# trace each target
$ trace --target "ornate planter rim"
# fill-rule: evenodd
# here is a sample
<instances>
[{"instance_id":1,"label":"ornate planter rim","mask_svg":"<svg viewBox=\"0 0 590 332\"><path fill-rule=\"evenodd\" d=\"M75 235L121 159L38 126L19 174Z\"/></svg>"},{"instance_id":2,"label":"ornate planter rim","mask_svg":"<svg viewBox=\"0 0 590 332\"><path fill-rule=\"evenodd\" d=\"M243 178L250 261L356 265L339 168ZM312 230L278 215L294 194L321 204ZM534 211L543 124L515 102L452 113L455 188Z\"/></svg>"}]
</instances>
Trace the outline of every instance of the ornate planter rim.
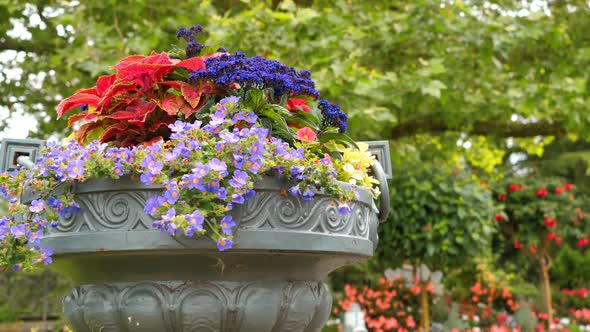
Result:
<instances>
[{"instance_id":1,"label":"ornate planter rim","mask_svg":"<svg viewBox=\"0 0 590 332\"><path fill-rule=\"evenodd\" d=\"M323 253L334 253L352 255L371 256L376 243L369 238L371 218L378 213L369 191L357 187L360 199L352 203L353 212L345 217L340 216L331 196L319 192L310 203L284 193L292 183L268 176L255 184L257 195L244 205L237 207L232 213L238 224L235 234L234 248L226 253L266 251ZM82 183L75 183L73 188L80 200L82 211L61 221L58 230L43 238L43 244L52 248L58 257L65 254L111 253L123 251L168 250L179 251L196 250L219 254L213 241L204 237L197 238L175 237L154 230L150 226L153 219L143 212L143 204L148 196L163 189L158 185L147 186L128 177L117 179L91 179ZM350 184L340 183L344 188L351 189ZM249 209L250 205L257 205L255 210ZM128 218L138 219L129 224ZM255 219L265 217L265 222Z\"/></svg>"}]
</instances>

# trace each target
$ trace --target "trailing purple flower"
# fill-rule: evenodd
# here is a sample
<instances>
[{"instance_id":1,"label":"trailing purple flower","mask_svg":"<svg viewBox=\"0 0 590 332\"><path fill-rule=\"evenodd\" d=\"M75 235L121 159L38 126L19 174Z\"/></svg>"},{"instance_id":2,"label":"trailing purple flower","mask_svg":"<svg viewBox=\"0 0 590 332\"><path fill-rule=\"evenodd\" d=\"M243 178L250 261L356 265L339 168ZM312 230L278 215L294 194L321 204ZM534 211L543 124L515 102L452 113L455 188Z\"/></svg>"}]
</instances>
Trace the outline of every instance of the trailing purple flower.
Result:
<instances>
[{"instance_id":1,"label":"trailing purple flower","mask_svg":"<svg viewBox=\"0 0 590 332\"><path fill-rule=\"evenodd\" d=\"M230 239L223 237L222 237L218 240L217 245L219 251L224 251L229 249L232 248L233 243L232 242Z\"/></svg>"}]
</instances>

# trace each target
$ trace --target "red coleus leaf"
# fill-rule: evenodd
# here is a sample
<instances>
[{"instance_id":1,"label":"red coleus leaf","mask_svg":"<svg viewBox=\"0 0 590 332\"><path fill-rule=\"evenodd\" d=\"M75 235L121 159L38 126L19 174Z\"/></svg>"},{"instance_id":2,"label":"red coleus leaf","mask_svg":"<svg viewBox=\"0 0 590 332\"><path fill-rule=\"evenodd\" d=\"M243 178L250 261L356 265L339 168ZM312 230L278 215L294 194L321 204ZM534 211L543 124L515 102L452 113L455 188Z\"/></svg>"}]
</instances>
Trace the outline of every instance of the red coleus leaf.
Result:
<instances>
[{"instance_id":1,"label":"red coleus leaf","mask_svg":"<svg viewBox=\"0 0 590 332\"><path fill-rule=\"evenodd\" d=\"M106 129L102 134L99 139L102 142L106 142L113 137L121 133L126 132L126 129L128 129L128 125L125 123L116 123L106 128Z\"/></svg>"},{"instance_id":2,"label":"red coleus leaf","mask_svg":"<svg viewBox=\"0 0 590 332\"><path fill-rule=\"evenodd\" d=\"M148 116L153 113L157 106L157 104L153 102L141 101L141 100L135 102L127 107L125 110L134 114L134 118L128 120L130 123L138 125L143 126Z\"/></svg>"},{"instance_id":3,"label":"red coleus leaf","mask_svg":"<svg viewBox=\"0 0 590 332\"><path fill-rule=\"evenodd\" d=\"M118 111L106 117L108 118L116 120L124 120L122 121L133 119L136 117L136 113L129 111Z\"/></svg>"},{"instance_id":4,"label":"red coleus leaf","mask_svg":"<svg viewBox=\"0 0 590 332\"><path fill-rule=\"evenodd\" d=\"M99 104L100 109L96 109L100 114L104 114L109 109L110 103L113 98L126 92L133 91L137 91L136 85L132 82L121 82L110 86L110 87L100 101Z\"/></svg>"},{"instance_id":5,"label":"red coleus leaf","mask_svg":"<svg viewBox=\"0 0 590 332\"><path fill-rule=\"evenodd\" d=\"M181 90L181 85L187 83L180 81L163 81L158 83L160 85L162 85L173 88L179 91Z\"/></svg>"},{"instance_id":6,"label":"red coleus leaf","mask_svg":"<svg viewBox=\"0 0 590 332\"><path fill-rule=\"evenodd\" d=\"M221 94L224 92L220 87L215 84L211 82L204 82L200 83L199 88L203 94L212 95L216 95Z\"/></svg>"},{"instance_id":7,"label":"red coleus leaf","mask_svg":"<svg viewBox=\"0 0 590 332\"><path fill-rule=\"evenodd\" d=\"M96 122L92 122L83 125L76 131L74 135L74 139L79 143L84 143L84 140L88 134L89 133L93 130L100 127L103 124Z\"/></svg>"},{"instance_id":8,"label":"red coleus leaf","mask_svg":"<svg viewBox=\"0 0 590 332\"><path fill-rule=\"evenodd\" d=\"M174 68L175 66L165 52L158 54L153 51L150 56L139 56L124 58L119 64L113 67L117 70L117 79L125 81L131 81L139 85L144 88L150 88L153 83L158 81L166 74Z\"/></svg>"},{"instance_id":9,"label":"red coleus leaf","mask_svg":"<svg viewBox=\"0 0 590 332\"><path fill-rule=\"evenodd\" d=\"M99 77L96 84L96 91L98 96L102 97L114 83L116 78L116 77L115 73L111 75L104 75Z\"/></svg>"},{"instance_id":10,"label":"red coleus leaf","mask_svg":"<svg viewBox=\"0 0 590 332\"><path fill-rule=\"evenodd\" d=\"M165 114L162 114L164 115L156 119L154 119L153 124L148 129L149 131L154 133L160 130L165 129L163 130L168 130L168 126L173 123L176 119L176 117L172 117Z\"/></svg>"},{"instance_id":11,"label":"red coleus leaf","mask_svg":"<svg viewBox=\"0 0 590 332\"><path fill-rule=\"evenodd\" d=\"M94 113L82 112L83 113L75 114L73 115L68 118L68 127L72 126L75 123L82 120L88 123L96 121L98 118L98 114Z\"/></svg>"},{"instance_id":12,"label":"red coleus leaf","mask_svg":"<svg viewBox=\"0 0 590 332\"><path fill-rule=\"evenodd\" d=\"M114 69L118 70L125 67L129 66L130 64L138 62L142 60L147 56L143 55L132 55L124 58L120 60L118 64L112 67Z\"/></svg>"},{"instance_id":13,"label":"red coleus leaf","mask_svg":"<svg viewBox=\"0 0 590 332\"><path fill-rule=\"evenodd\" d=\"M201 91L200 87L194 86L190 84L185 83L181 85L181 91L182 95L186 101L190 104L190 106L194 108L198 105L202 95L202 91Z\"/></svg>"},{"instance_id":14,"label":"red coleus leaf","mask_svg":"<svg viewBox=\"0 0 590 332\"><path fill-rule=\"evenodd\" d=\"M84 105L97 106L99 100L99 96L87 93L77 93L61 101L58 105L56 110L59 118L60 118L66 113L76 107Z\"/></svg>"},{"instance_id":15,"label":"red coleus leaf","mask_svg":"<svg viewBox=\"0 0 590 332\"><path fill-rule=\"evenodd\" d=\"M207 100L207 95L221 94L223 92L218 86L213 83L209 82L202 82L197 85L193 85L186 83L182 82L181 87L181 92L185 100L189 103L192 108L184 110L188 112L183 112L187 118L194 113L199 112L205 104Z\"/></svg>"},{"instance_id":16,"label":"red coleus leaf","mask_svg":"<svg viewBox=\"0 0 590 332\"><path fill-rule=\"evenodd\" d=\"M202 58L198 57L193 57L188 59L179 62L175 64L176 67L180 67L185 68L191 71L194 71L205 68L205 64Z\"/></svg>"},{"instance_id":17,"label":"red coleus leaf","mask_svg":"<svg viewBox=\"0 0 590 332\"><path fill-rule=\"evenodd\" d=\"M180 111L187 116L194 113L194 109L186 102L182 96L174 95L170 95L161 102L159 106L168 114L171 116L176 116Z\"/></svg>"}]
</instances>

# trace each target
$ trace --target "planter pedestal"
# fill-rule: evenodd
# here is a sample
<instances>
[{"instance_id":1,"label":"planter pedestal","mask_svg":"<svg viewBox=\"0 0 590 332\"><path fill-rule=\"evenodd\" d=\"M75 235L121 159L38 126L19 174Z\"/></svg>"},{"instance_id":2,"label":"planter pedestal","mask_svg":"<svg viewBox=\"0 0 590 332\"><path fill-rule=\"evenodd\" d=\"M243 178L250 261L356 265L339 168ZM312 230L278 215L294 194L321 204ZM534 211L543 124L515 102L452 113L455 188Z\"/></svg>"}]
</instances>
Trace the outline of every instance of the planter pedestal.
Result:
<instances>
[{"instance_id":1,"label":"planter pedestal","mask_svg":"<svg viewBox=\"0 0 590 332\"><path fill-rule=\"evenodd\" d=\"M64 302L64 312L74 331L320 331L330 313L332 298L324 285L317 281L220 281L147 281L143 282L96 284L77 286Z\"/></svg>"},{"instance_id":2,"label":"planter pedestal","mask_svg":"<svg viewBox=\"0 0 590 332\"><path fill-rule=\"evenodd\" d=\"M332 197L317 195L310 203L283 193L290 184L268 177L256 184L257 195L250 201L231 212L238 225L235 230L234 248L220 253L211 239L205 238L172 237L151 228L153 218L143 212L144 201L162 189L156 186L148 187L127 178L117 180L97 179L78 184L74 187L81 212L63 218L56 229L43 239L42 245L55 249L53 269L70 277L77 286L64 300L63 309L67 320L76 332L152 331L156 332L171 331L301 332L320 331L331 311L332 296L320 280L340 266L369 259L377 244L377 210L368 192L359 189L360 199L352 204L353 213L341 217Z\"/></svg>"}]
</instances>

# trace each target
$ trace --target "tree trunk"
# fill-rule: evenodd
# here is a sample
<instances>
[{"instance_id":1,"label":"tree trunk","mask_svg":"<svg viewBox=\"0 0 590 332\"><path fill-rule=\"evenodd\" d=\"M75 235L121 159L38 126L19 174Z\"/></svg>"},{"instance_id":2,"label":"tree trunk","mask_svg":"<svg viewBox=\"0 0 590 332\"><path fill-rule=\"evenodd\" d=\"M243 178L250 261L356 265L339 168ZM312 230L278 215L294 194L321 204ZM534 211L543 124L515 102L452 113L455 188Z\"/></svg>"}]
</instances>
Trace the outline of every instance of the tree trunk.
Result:
<instances>
[{"instance_id":1,"label":"tree trunk","mask_svg":"<svg viewBox=\"0 0 590 332\"><path fill-rule=\"evenodd\" d=\"M540 261L540 265L542 274L545 302L548 318L549 324L548 322L549 328L553 321L552 304L551 290L549 276L548 272L549 268L547 264L546 258L541 257Z\"/></svg>"},{"instance_id":2,"label":"tree trunk","mask_svg":"<svg viewBox=\"0 0 590 332\"><path fill-rule=\"evenodd\" d=\"M422 325L422 331L426 332L430 331L430 326L429 303L429 299L427 289L427 282L422 282L421 285L421 303L422 317L421 321Z\"/></svg>"}]
</instances>

